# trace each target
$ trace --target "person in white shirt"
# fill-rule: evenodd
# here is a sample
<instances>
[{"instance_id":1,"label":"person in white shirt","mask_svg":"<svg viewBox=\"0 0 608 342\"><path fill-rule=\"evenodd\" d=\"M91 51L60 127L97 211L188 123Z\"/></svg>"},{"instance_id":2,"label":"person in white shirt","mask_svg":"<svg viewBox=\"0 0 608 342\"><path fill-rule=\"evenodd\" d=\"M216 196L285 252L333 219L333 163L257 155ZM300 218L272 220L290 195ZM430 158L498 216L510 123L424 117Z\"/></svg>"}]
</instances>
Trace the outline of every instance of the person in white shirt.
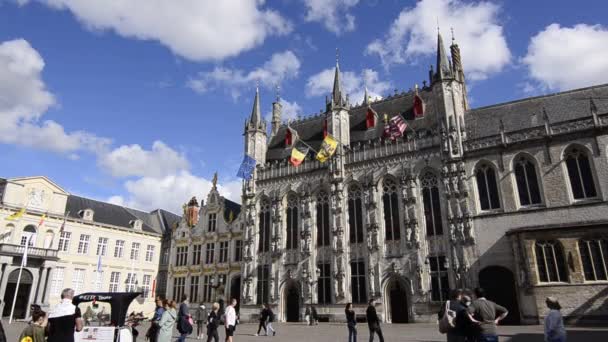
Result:
<instances>
[{"instance_id":1,"label":"person in white shirt","mask_svg":"<svg viewBox=\"0 0 608 342\"><path fill-rule=\"evenodd\" d=\"M561 307L556 297L546 297L546 304L549 309L549 312L545 318L544 322L545 340L547 342L566 342L566 334L561 313L560 311Z\"/></svg>"},{"instance_id":2,"label":"person in white shirt","mask_svg":"<svg viewBox=\"0 0 608 342\"><path fill-rule=\"evenodd\" d=\"M235 308L237 304L237 299L233 298L230 305L226 308L225 313L225 320L226 342L232 342L236 324L236 312Z\"/></svg>"}]
</instances>

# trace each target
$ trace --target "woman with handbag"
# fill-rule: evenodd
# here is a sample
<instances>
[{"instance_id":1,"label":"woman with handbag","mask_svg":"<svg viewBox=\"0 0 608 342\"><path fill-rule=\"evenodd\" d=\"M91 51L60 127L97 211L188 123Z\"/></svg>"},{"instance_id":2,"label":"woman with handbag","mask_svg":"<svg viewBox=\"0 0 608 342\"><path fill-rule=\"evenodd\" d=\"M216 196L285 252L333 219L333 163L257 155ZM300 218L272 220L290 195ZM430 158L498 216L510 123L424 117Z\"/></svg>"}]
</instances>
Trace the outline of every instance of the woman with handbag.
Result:
<instances>
[{"instance_id":1,"label":"woman with handbag","mask_svg":"<svg viewBox=\"0 0 608 342\"><path fill-rule=\"evenodd\" d=\"M466 332L463 325L462 318L462 312L466 309L461 300L462 300L463 291L460 289L455 289L450 292L450 298L444 304L438 314L439 324L439 331L443 334L447 334L447 342L464 342L466 339Z\"/></svg>"},{"instance_id":2,"label":"woman with handbag","mask_svg":"<svg viewBox=\"0 0 608 342\"><path fill-rule=\"evenodd\" d=\"M193 324L192 317L189 312L189 307L188 296L184 293L181 298L181 303L179 307L178 318L178 326L177 326L180 336L176 342L185 342L187 336L191 334L193 330Z\"/></svg>"}]
</instances>

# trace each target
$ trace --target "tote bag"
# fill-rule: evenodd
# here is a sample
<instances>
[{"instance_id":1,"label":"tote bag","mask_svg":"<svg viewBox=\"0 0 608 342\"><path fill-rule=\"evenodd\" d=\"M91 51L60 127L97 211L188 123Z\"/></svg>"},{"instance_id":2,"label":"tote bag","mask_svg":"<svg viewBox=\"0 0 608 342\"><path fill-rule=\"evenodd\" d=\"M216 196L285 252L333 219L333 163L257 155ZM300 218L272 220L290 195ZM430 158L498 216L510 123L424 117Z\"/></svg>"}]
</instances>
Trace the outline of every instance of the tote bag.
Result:
<instances>
[{"instance_id":1,"label":"tote bag","mask_svg":"<svg viewBox=\"0 0 608 342\"><path fill-rule=\"evenodd\" d=\"M446 301L445 309L443 317L439 320L439 332L443 334L446 334L450 329L455 328L455 324L456 312L452 310L449 309L449 307L450 301Z\"/></svg>"}]
</instances>

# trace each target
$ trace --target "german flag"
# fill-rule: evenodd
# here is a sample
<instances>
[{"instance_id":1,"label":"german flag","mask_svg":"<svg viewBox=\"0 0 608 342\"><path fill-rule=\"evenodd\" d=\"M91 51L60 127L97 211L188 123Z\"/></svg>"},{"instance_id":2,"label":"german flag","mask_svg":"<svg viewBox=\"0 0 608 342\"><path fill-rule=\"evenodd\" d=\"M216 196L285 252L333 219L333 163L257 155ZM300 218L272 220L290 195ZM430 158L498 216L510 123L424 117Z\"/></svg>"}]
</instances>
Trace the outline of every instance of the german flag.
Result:
<instances>
[{"instance_id":1,"label":"german flag","mask_svg":"<svg viewBox=\"0 0 608 342\"><path fill-rule=\"evenodd\" d=\"M295 146L292 150L291 155L289 160L290 162L294 167L298 167L304 160L310 148L306 147L301 147Z\"/></svg>"}]
</instances>

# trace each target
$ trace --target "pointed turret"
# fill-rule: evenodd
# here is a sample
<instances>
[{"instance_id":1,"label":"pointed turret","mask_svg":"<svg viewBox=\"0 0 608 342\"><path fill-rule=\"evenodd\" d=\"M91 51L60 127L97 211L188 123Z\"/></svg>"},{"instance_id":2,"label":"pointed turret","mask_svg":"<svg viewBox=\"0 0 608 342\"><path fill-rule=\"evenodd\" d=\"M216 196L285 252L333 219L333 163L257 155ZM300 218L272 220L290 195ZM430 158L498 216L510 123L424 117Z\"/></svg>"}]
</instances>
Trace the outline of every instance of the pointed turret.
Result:
<instances>
[{"instance_id":1,"label":"pointed turret","mask_svg":"<svg viewBox=\"0 0 608 342\"><path fill-rule=\"evenodd\" d=\"M437 60L436 64L437 68L436 77L437 80L442 80L452 76L451 70L446 51L445 50L441 33L438 32L437 49Z\"/></svg>"},{"instance_id":2,"label":"pointed turret","mask_svg":"<svg viewBox=\"0 0 608 342\"><path fill-rule=\"evenodd\" d=\"M259 93L259 89L260 88L256 87L256 92L253 105L252 112L250 118L250 124L255 126L255 127L259 126L261 116L260 111Z\"/></svg>"},{"instance_id":3,"label":"pointed turret","mask_svg":"<svg viewBox=\"0 0 608 342\"><path fill-rule=\"evenodd\" d=\"M455 41L453 28L452 30L452 42L450 48L452 60L452 67L453 73L455 80L461 82L463 85L462 89L463 97L463 102L465 107L465 111L469 109L467 92L464 71L461 58L461 53L458 45Z\"/></svg>"},{"instance_id":4,"label":"pointed turret","mask_svg":"<svg viewBox=\"0 0 608 342\"><path fill-rule=\"evenodd\" d=\"M276 99L274 103L273 101L272 108L271 133L271 136L275 136L278 131L281 124L282 108L282 106L280 102L279 87L277 85L276 90Z\"/></svg>"},{"instance_id":5,"label":"pointed turret","mask_svg":"<svg viewBox=\"0 0 608 342\"><path fill-rule=\"evenodd\" d=\"M363 104L368 105L370 104L370 99L368 94L368 90L366 86L365 88L364 95Z\"/></svg>"},{"instance_id":6,"label":"pointed turret","mask_svg":"<svg viewBox=\"0 0 608 342\"><path fill-rule=\"evenodd\" d=\"M332 97L334 104L338 105L342 103L343 102L341 86L340 73L339 65L337 61L336 62L333 90L332 93Z\"/></svg>"}]
</instances>

